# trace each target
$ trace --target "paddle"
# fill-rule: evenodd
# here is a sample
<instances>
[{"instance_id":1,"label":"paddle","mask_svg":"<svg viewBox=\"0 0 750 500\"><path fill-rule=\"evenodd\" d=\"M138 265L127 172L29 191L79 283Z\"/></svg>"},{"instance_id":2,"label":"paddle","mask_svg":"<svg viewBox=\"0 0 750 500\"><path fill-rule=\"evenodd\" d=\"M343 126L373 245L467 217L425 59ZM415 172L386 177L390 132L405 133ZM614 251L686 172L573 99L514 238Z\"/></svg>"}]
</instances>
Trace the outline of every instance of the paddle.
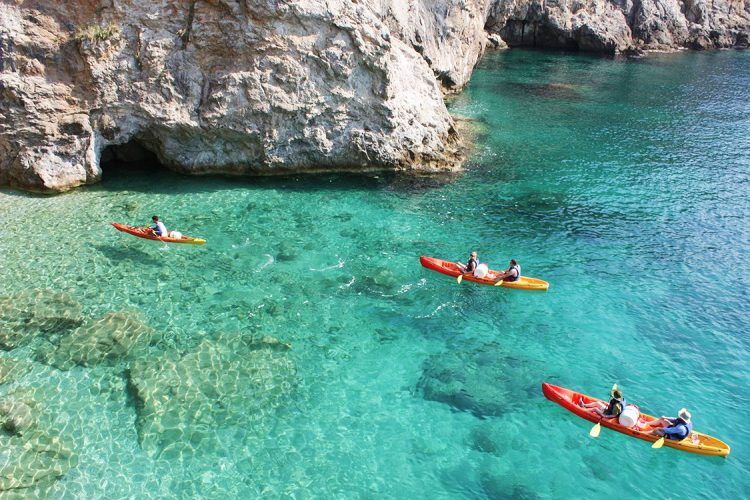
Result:
<instances>
[{"instance_id":1,"label":"paddle","mask_svg":"<svg viewBox=\"0 0 750 500\"><path fill-rule=\"evenodd\" d=\"M457 283L459 284L461 283L463 278L463 274L459 274L456 279Z\"/></svg>"},{"instance_id":2,"label":"paddle","mask_svg":"<svg viewBox=\"0 0 750 500\"><path fill-rule=\"evenodd\" d=\"M651 448L656 449L663 447L665 439L665 436L663 436L660 438L652 444Z\"/></svg>"},{"instance_id":3,"label":"paddle","mask_svg":"<svg viewBox=\"0 0 750 500\"><path fill-rule=\"evenodd\" d=\"M589 434L592 438L596 438L600 435L601 429L601 425L600 423L603 417L600 417L600 418L595 425L590 431ZM617 384L615 383L612 388L612 391L615 391L617 388Z\"/></svg>"}]
</instances>

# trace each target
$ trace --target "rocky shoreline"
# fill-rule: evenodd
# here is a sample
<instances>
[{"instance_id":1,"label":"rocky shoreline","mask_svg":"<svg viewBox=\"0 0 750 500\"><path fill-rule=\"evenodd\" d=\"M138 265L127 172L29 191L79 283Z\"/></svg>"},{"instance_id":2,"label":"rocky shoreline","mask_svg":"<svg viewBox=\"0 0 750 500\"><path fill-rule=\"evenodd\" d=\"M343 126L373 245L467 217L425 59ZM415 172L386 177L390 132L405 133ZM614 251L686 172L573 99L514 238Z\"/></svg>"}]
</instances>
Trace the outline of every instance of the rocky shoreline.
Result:
<instances>
[{"instance_id":1,"label":"rocky shoreline","mask_svg":"<svg viewBox=\"0 0 750 500\"><path fill-rule=\"evenodd\" d=\"M442 172L459 170L465 152L461 136L443 101L444 94L461 91L486 47L549 47L617 54L640 54L645 51L734 47L747 48L750 31L750 4L732 1L635 1L542 2L523 0L473 0L334 2L175 1L107 0L67 4L38 0L19 3L1 0L0 13L0 184L40 192L57 192L100 181L105 159L138 160L137 150L152 151L165 167L187 174L277 174L316 171L371 171Z\"/></svg>"}]
</instances>

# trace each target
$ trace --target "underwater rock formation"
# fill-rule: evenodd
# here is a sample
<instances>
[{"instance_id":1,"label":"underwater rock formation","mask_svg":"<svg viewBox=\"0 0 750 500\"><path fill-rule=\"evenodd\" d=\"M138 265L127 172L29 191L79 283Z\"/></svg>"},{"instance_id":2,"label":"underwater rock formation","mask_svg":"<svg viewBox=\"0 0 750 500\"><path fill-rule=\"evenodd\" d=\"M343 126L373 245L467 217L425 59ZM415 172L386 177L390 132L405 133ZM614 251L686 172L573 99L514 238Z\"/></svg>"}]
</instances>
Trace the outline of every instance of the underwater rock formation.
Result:
<instances>
[{"instance_id":1,"label":"underwater rock formation","mask_svg":"<svg viewBox=\"0 0 750 500\"><path fill-rule=\"evenodd\" d=\"M157 338L155 332L137 312L111 312L98 319L83 325L61 339L57 346L52 346L45 350L41 350L38 354L41 361L64 370L69 369L76 365L91 366L103 363L112 364L144 354L147 347Z\"/></svg>"},{"instance_id":2,"label":"underwater rock formation","mask_svg":"<svg viewBox=\"0 0 750 500\"><path fill-rule=\"evenodd\" d=\"M424 399L445 403L456 409L470 412L478 417L499 416L536 390L536 381L530 372L535 364L530 361L508 356L495 344L479 344L471 342L459 344L446 353L431 356L423 363L423 373L417 385L418 391L422 393Z\"/></svg>"},{"instance_id":3,"label":"underwater rock formation","mask_svg":"<svg viewBox=\"0 0 750 500\"><path fill-rule=\"evenodd\" d=\"M77 454L72 451L73 447L71 442L56 433L39 430L35 430L21 435L6 435L0 434L0 493L14 493L24 497L25 489L50 483L62 477L72 468L76 467L78 463Z\"/></svg>"},{"instance_id":4,"label":"underwater rock formation","mask_svg":"<svg viewBox=\"0 0 750 500\"><path fill-rule=\"evenodd\" d=\"M83 323L82 309L81 305L67 294L54 292L49 290L31 290L8 296L0 297L0 348L10 350L27 344L39 336L53 336L73 329Z\"/></svg>"},{"instance_id":5,"label":"underwater rock formation","mask_svg":"<svg viewBox=\"0 0 750 500\"><path fill-rule=\"evenodd\" d=\"M217 429L235 425L251 429L273 414L274 410L287 400L296 383L295 366L289 356L289 346L269 337L256 339L240 335L223 334L211 339L205 339L195 348L186 352L169 352L163 356L136 360L129 371L129 382L137 402L137 426L141 446L149 453L168 458L192 452L215 442Z\"/></svg>"},{"instance_id":6,"label":"underwater rock formation","mask_svg":"<svg viewBox=\"0 0 750 500\"><path fill-rule=\"evenodd\" d=\"M11 358L0 358L0 384L11 383L21 378L31 370L32 364L28 361Z\"/></svg>"}]
</instances>

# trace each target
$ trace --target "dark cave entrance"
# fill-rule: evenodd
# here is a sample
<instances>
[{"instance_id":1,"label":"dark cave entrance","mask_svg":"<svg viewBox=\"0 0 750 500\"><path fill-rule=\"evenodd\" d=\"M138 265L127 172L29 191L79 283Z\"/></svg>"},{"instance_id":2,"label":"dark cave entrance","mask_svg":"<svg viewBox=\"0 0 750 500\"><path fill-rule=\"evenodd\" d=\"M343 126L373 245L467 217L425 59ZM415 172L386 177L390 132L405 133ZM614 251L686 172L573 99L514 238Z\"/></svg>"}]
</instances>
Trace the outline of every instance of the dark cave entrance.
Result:
<instances>
[{"instance_id":1,"label":"dark cave entrance","mask_svg":"<svg viewBox=\"0 0 750 500\"><path fill-rule=\"evenodd\" d=\"M140 176L168 172L167 167L161 162L157 156L142 140L132 139L126 143L108 146L101 152L100 167L102 174L102 180L105 181L126 176Z\"/></svg>"}]
</instances>

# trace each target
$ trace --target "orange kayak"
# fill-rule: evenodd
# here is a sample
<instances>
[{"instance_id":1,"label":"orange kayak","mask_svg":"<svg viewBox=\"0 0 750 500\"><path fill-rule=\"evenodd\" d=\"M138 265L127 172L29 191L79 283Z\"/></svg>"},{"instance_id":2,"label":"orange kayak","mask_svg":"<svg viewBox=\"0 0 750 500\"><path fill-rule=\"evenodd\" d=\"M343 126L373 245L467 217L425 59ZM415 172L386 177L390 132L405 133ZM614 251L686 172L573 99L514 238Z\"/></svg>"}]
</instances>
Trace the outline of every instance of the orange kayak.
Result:
<instances>
[{"instance_id":1,"label":"orange kayak","mask_svg":"<svg viewBox=\"0 0 750 500\"><path fill-rule=\"evenodd\" d=\"M477 283L487 285L496 285L496 279L493 278L501 272L490 270L485 278L477 278L471 273L462 273L456 263L436 258L424 256L420 256L421 265L426 268L449 276L456 277L463 274L463 279ZM523 276L521 276L517 281L503 281L501 285L497 285L502 287L516 289L544 291L549 288L549 283L539 279Z\"/></svg>"},{"instance_id":2,"label":"orange kayak","mask_svg":"<svg viewBox=\"0 0 750 500\"><path fill-rule=\"evenodd\" d=\"M206 243L206 240L198 238L183 236L180 238L160 237L155 235L149 228L140 227L117 223L112 223L113 226L120 231L133 235L140 238L171 243L194 244L201 245Z\"/></svg>"},{"instance_id":3,"label":"orange kayak","mask_svg":"<svg viewBox=\"0 0 750 500\"><path fill-rule=\"evenodd\" d=\"M543 382L542 389L545 397L582 418L595 423L600 421L600 417L592 409L580 407L579 403L590 403L596 401L606 402L568 389ZM716 438L699 432L693 431L689 436L680 441L665 439L664 445L676 449L696 454L726 457L730 452L730 448L727 444ZM657 441L659 437L640 430L644 424L657 419L653 416L641 413L637 422L633 427L627 427L618 423L617 419L601 419L601 426L605 427L636 438L651 442Z\"/></svg>"}]
</instances>

